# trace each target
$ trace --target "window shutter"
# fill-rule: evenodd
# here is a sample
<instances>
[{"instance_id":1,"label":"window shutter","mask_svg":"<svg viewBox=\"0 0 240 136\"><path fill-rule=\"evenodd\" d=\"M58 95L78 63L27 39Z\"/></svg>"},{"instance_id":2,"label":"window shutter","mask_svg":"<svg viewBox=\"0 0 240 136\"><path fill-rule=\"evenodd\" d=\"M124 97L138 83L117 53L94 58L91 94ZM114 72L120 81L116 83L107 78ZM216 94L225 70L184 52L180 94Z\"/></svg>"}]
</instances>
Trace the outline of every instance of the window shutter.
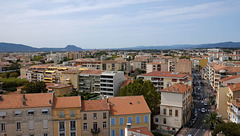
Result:
<instances>
[{"instance_id":1,"label":"window shutter","mask_svg":"<svg viewBox=\"0 0 240 136\"><path fill-rule=\"evenodd\" d=\"M43 128L48 128L48 120L43 120Z\"/></svg>"},{"instance_id":2,"label":"window shutter","mask_svg":"<svg viewBox=\"0 0 240 136\"><path fill-rule=\"evenodd\" d=\"M34 121L29 121L29 128L30 130L34 129Z\"/></svg>"}]
</instances>

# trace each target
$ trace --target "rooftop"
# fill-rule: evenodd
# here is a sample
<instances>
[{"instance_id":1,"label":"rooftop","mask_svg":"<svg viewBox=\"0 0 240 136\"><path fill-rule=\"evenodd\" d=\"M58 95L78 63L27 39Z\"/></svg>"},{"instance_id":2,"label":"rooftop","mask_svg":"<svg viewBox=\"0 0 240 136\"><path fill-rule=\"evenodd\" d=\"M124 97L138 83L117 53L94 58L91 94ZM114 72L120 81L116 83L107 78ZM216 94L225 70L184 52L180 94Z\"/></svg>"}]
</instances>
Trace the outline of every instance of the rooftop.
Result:
<instances>
[{"instance_id":1,"label":"rooftop","mask_svg":"<svg viewBox=\"0 0 240 136\"><path fill-rule=\"evenodd\" d=\"M221 79L219 80L223 82L226 81L231 80L236 78L240 78L240 75L235 75L237 76L232 76Z\"/></svg>"},{"instance_id":2,"label":"rooftop","mask_svg":"<svg viewBox=\"0 0 240 136\"><path fill-rule=\"evenodd\" d=\"M131 131L137 133L143 134L149 136L155 136L150 132L152 131L149 131L147 127L139 127L135 128L128 128L128 131Z\"/></svg>"},{"instance_id":3,"label":"rooftop","mask_svg":"<svg viewBox=\"0 0 240 136\"><path fill-rule=\"evenodd\" d=\"M174 84L168 88L166 88L160 91L163 92L178 93L184 93L188 90L191 89L191 86L179 83L175 84Z\"/></svg>"},{"instance_id":4,"label":"rooftop","mask_svg":"<svg viewBox=\"0 0 240 136\"><path fill-rule=\"evenodd\" d=\"M229 87L231 90L232 91L239 91L240 89L240 83L235 83L237 84L230 84Z\"/></svg>"},{"instance_id":5,"label":"rooftop","mask_svg":"<svg viewBox=\"0 0 240 136\"><path fill-rule=\"evenodd\" d=\"M94 74L98 75L102 74L103 71L99 70L84 70L79 73L81 74Z\"/></svg>"},{"instance_id":6,"label":"rooftop","mask_svg":"<svg viewBox=\"0 0 240 136\"><path fill-rule=\"evenodd\" d=\"M187 76L187 74L177 73L170 72L166 71L155 71L148 73L147 73L139 76L153 76L166 77L170 77L183 78Z\"/></svg>"},{"instance_id":7,"label":"rooftop","mask_svg":"<svg viewBox=\"0 0 240 136\"><path fill-rule=\"evenodd\" d=\"M80 108L81 106L81 97L79 96L73 96L69 97L55 97L54 106L54 108L73 108L75 107Z\"/></svg>"},{"instance_id":8,"label":"rooftop","mask_svg":"<svg viewBox=\"0 0 240 136\"><path fill-rule=\"evenodd\" d=\"M107 103L107 102L106 98L105 100L86 100L82 101L82 111L95 111L106 110L110 110L110 108Z\"/></svg>"},{"instance_id":9,"label":"rooftop","mask_svg":"<svg viewBox=\"0 0 240 136\"><path fill-rule=\"evenodd\" d=\"M151 112L143 96L125 96L123 97L110 97L109 99L111 110L111 115L123 115L136 114L147 113L151 113Z\"/></svg>"}]
</instances>

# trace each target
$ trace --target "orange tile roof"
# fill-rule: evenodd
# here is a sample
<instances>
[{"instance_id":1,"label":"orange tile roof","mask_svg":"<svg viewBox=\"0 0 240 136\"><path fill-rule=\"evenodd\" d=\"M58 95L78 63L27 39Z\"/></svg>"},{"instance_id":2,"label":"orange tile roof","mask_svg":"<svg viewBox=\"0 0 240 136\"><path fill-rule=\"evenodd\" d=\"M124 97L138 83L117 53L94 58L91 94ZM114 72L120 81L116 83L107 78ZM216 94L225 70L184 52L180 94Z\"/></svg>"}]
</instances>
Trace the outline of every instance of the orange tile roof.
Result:
<instances>
[{"instance_id":1,"label":"orange tile roof","mask_svg":"<svg viewBox=\"0 0 240 136\"><path fill-rule=\"evenodd\" d=\"M111 111L111 115L121 115L136 114L147 113L151 113L151 112L143 96L125 96L123 97L110 97L109 99Z\"/></svg>"},{"instance_id":2,"label":"orange tile roof","mask_svg":"<svg viewBox=\"0 0 240 136\"><path fill-rule=\"evenodd\" d=\"M235 75L237 76L232 76L221 79L219 80L223 82L226 81L231 80L236 78L240 78L240 75Z\"/></svg>"},{"instance_id":3,"label":"orange tile roof","mask_svg":"<svg viewBox=\"0 0 240 136\"><path fill-rule=\"evenodd\" d=\"M103 71L99 70L83 70L83 72L82 70L80 74L95 74L99 75L102 74Z\"/></svg>"},{"instance_id":4,"label":"orange tile roof","mask_svg":"<svg viewBox=\"0 0 240 136\"><path fill-rule=\"evenodd\" d=\"M162 90L161 91L161 92L165 92L178 93L184 93L188 90L191 89L191 86L179 83L175 84L174 84L168 88L166 88Z\"/></svg>"},{"instance_id":5,"label":"orange tile roof","mask_svg":"<svg viewBox=\"0 0 240 136\"><path fill-rule=\"evenodd\" d=\"M125 86L129 84L129 83L133 83L135 81L131 80L126 80L119 86Z\"/></svg>"},{"instance_id":6,"label":"orange tile roof","mask_svg":"<svg viewBox=\"0 0 240 136\"><path fill-rule=\"evenodd\" d=\"M54 104L54 108L71 108L76 107L80 108L81 106L81 97L79 96L73 96L69 97L55 97Z\"/></svg>"},{"instance_id":7,"label":"orange tile roof","mask_svg":"<svg viewBox=\"0 0 240 136\"><path fill-rule=\"evenodd\" d=\"M143 134L149 136L155 136L150 132L152 131L149 131L147 127L139 127L135 128L128 128L128 131L131 131L137 133Z\"/></svg>"},{"instance_id":8,"label":"orange tile roof","mask_svg":"<svg viewBox=\"0 0 240 136\"><path fill-rule=\"evenodd\" d=\"M86 100L82 101L82 111L95 111L106 110L110 110L110 108L107 103L107 102L106 98L105 100Z\"/></svg>"},{"instance_id":9,"label":"orange tile roof","mask_svg":"<svg viewBox=\"0 0 240 136\"><path fill-rule=\"evenodd\" d=\"M166 71L155 71L148 73L147 73L139 76L152 76L167 77L171 77L182 78L187 76L187 74L178 73L174 73Z\"/></svg>"},{"instance_id":10,"label":"orange tile roof","mask_svg":"<svg viewBox=\"0 0 240 136\"><path fill-rule=\"evenodd\" d=\"M46 89L49 89L50 86L54 86L55 83L45 83L46 87Z\"/></svg>"},{"instance_id":11,"label":"orange tile roof","mask_svg":"<svg viewBox=\"0 0 240 136\"><path fill-rule=\"evenodd\" d=\"M21 108L38 107L43 107L52 106L52 104L49 104L49 101L50 99L52 103L53 101L53 93L37 93L35 94L25 94L26 101L26 105L23 105L23 94L6 95L2 95L2 101L0 101L0 109L4 109Z\"/></svg>"},{"instance_id":12,"label":"orange tile roof","mask_svg":"<svg viewBox=\"0 0 240 136\"><path fill-rule=\"evenodd\" d=\"M237 84L230 84L229 87L231 90L232 91L239 91L240 89L240 83L235 83Z\"/></svg>"},{"instance_id":13,"label":"orange tile roof","mask_svg":"<svg viewBox=\"0 0 240 136\"><path fill-rule=\"evenodd\" d=\"M240 98L237 99L239 100L235 100L231 102L237 107L240 107Z\"/></svg>"},{"instance_id":14,"label":"orange tile roof","mask_svg":"<svg viewBox=\"0 0 240 136\"><path fill-rule=\"evenodd\" d=\"M73 86L65 83L61 83L57 84L49 85L48 88L53 89L62 88L71 87Z\"/></svg>"}]
</instances>

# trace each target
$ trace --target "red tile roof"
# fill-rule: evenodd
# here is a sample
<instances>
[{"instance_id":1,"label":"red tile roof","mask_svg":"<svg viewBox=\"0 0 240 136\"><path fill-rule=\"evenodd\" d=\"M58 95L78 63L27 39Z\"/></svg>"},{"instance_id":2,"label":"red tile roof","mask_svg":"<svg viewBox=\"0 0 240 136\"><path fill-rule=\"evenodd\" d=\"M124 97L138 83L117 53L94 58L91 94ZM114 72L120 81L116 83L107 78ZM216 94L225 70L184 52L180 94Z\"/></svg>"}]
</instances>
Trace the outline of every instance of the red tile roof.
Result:
<instances>
[{"instance_id":1,"label":"red tile roof","mask_svg":"<svg viewBox=\"0 0 240 136\"><path fill-rule=\"evenodd\" d=\"M129 83L133 83L135 81L131 80L125 80L120 86L122 87L128 85Z\"/></svg>"},{"instance_id":2,"label":"red tile roof","mask_svg":"<svg viewBox=\"0 0 240 136\"><path fill-rule=\"evenodd\" d=\"M149 131L147 127L139 127L135 128L128 128L128 131L131 131L137 133L143 134L149 136L155 136L150 132L152 131Z\"/></svg>"},{"instance_id":3,"label":"red tile roof","mask_svg":"<svg viewBox=\"0 0 240 136\"><path fill-rule=\"evenodd\" d=\"M109 108L106 98L105 100L86 100L82 101L82 111L95 111L106 110L110 110L110 106Z\"/></svg>"},{"instance_id":4,"label":"red tile roof","mask_svg":"<svg viewBox=\"0 0 240 136\"><path fill-rule=\"evenodd\" d=\"M162 90L161 91L161 92L165 92L178 93L184 93L188 90L191 89L191 86L179 83L175 84L174 84L168 88L166 88Z\"/></svg>"},{"instance_id":5,"label":"red tile roof","mask_svg":"<svg viewBox=\"0 0 240 136\"><path fill-rule=\"evenodd\" d=\"M231 80L236 78L240 78L240 75L235 75L237 76L232 76L221 79L219 80L223 82L226 81Z\"/></svg>"},{"instance_id":6,"label":"red tile roof","mask_svg":"<svg viewBox=\"0 0 240 136\"><path fill-rule=\"evenodd\" d=\"M229 87L232 91L239 91L240 89L240 83L235 83L237 84L230 84Z\"/></svg>"},{"instance_id":7,"label":"red tile roof","mask_svg":"<svg viewBox=\"0 0 240 136\"><path fill-rule=\"evenodd\" d=\"M240 107L240 98L238 99L237 99L231 102L237 107Z\"/></svg>"},{"instance_id":8,"label":"red tile roof","mask_svg":"<svg viewBox=\"0 0 240 136\"><path fill-rule=\"evenodd\" d=\"M54 104L54 108L71 108L75 107L80 108L81 106L81 97L79 96L73 96L69 97L55 97Z\"/></svg>"},{"instance_id":9,"label":"red tile roof","mask_svg":"<svg viewBox=\"0 0 240 136\"><path fill-rule=\"evenodd\" d=\"M147 113L151 113L151 112L143 96L125 96L123 97L110 97L109 99L111 111L111 115L121 115L136 114Z\"/></svg>"},{"instance_id":10,"label":"red tile roof","mask_svg":"<svg viewBox=\"0 0 240 136\"><path fill-rule=\"evenodd\" d=\"M95 74L99 75L102 74L103 71L99 70L83 70L83 72L82 70L80 74Z\"/></svg>"},{"instance_id":11,"label":"red tile roof","mask_svg":"<svg viewBox=\"0 0 240 136\"><path fill-rule=\"evenodd\" d=\"M187 74L178 73L174 73L165 71L155 71L148 73L147 73L139 76L153 76L166 77L170 77L183 78L187 76Z\"/></svg>"},{"instance_id":12,"label":"red tile roof","mask_svg":"<svg viewBox=\"0 0 240 136\"><path fill-rule=\"evenodd\" d=\"M53 106L49 102L50 99L52 103L53 101L53 93L37 93L35 94L25 94L26 101L26 105L23 105L23 94L6 95L2 95L2 101L0 101L0 109L5 109L18 108L35 107L42 107Z\"/></svg>"}]
</instances>

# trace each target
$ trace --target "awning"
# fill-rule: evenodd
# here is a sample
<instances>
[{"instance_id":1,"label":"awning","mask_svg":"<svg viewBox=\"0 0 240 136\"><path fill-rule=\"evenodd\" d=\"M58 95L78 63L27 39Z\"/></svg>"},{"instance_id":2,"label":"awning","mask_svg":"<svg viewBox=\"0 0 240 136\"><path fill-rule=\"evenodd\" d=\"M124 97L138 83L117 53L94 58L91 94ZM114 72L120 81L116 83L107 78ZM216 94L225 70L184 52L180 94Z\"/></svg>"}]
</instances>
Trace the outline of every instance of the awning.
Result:
<instances>
[{"instance_id":1,"label":"awning","mask_svg":"<svg viewBox=\"0 0 240 136\"><path fill-rule=\"evenodd\" d=\"M42 109L42 112L44 112L48 111L48 109Z\"/></svg>"},{"instance_id":2,"label":"awning","mask_svg":"<svg viewBox=\"0 0 240 136\"><path fill-rule=\"evenodd\" d=\"M6 112L4 111L0 111L0 117L6 116Z\"/></svg>"},{"instance_id":3,"label":"awning","mask_svg":"<svg viewBox=\"0 0 240 136\"><path fill-rule=\"evenodd\" d=\"M56 71L45 71L46 74L46 72L53 73Z\"/></svg>"},{"instance_id":4,"label":"awning","mask_svg":"<svg viewBox=\"0 0 240 136\"><path fill-rule=\"evenodd\" d=\"M34 110L28 110L28 112L34 112Z\"/></svg>"}]
</instances>

